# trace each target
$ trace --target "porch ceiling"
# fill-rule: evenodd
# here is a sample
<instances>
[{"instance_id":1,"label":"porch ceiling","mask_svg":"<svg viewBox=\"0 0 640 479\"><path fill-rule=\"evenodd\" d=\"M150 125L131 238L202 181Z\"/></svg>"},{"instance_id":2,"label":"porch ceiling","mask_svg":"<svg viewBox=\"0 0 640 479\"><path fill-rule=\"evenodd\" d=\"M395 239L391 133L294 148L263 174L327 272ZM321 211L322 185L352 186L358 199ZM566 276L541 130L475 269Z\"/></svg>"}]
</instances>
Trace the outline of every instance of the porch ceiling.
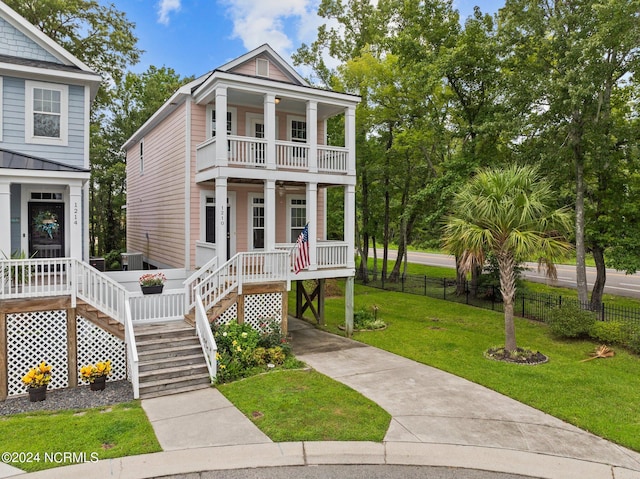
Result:
<instances>
[{"instance_id":1,"label":"porch ceiling","mask_svg":"<svg viewBox=\"0 0 640 479\"><path fill-rule=\"evenodd\" d=\"M245 90L240 90L228 89L228 105L241 105L257 109L263 108L264 102L264 98L263 94L256 94L250 93ZM299 99L276 94L280 101L276 107L276 112L283 112L301 116L306 116L306 101ZM317 116L319 120L323 120L335 116L344 112L344 106L328 104L322 102L318 102Z\"/></svg>"}]
</instances>

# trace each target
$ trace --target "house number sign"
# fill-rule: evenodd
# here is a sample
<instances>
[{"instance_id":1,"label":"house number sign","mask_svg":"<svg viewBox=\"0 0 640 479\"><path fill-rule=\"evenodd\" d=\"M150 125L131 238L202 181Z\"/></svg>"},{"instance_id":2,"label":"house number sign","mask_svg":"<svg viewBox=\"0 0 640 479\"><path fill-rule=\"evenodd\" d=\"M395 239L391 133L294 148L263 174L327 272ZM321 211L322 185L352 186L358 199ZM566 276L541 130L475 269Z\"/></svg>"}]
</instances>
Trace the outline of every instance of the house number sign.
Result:
<instances>
[{"instance_id":1,"label":"house number sign","mask_svg":"<svg viewBox=\"0 0 640 479\"><path fill-rule=\"evenodd\" d=\"M73 223L74 225L78 225L78 203L76 202L74 202L73 213Z\"/></svg>"},{"instance_id":2,"label":"house number sign","mask_svg":"<svg viewBox=\"0 0 640 479\"><path fill-rule=\"evenodd\" d=\"M221 206L220 213L220 224L223 225L225 224L225 215L224 206Z\"/></svg>"}]
</instances>

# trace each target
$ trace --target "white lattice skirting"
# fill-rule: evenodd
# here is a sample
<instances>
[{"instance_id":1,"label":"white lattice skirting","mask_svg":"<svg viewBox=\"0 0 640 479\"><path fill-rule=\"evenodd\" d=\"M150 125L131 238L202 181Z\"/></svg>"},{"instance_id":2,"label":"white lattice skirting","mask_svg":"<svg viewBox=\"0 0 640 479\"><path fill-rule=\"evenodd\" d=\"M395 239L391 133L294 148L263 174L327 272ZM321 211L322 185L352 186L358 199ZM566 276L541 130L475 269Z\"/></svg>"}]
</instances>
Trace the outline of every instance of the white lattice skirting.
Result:
<instances>
[{"instance_id":1,"label":"white lattice skirting","mask_svg":"<svg viewBox=\"0 0 640 479\"><path fill-rule=\"evenodd\" d=\"M25 387L20 380L28 370L43 361L53 366L50 388L55 389L69 386L67 350L67 317L66 310L7 314L8 395L12 396L25 393ZM77 317L77 362L78 368L89 363L110 360L112 364L112 373L108 380L119 380L127 378L126 350L124 342L81 317Z\"/></svg>"},{"instance_id":2,"label":"white lattice skirting","mask_svg":"<svg viewBox=\"0 0 640 479\"><path fill-rule=\"evenodd\" d=\"M283 293L278 292L276 293L255 294L244 296L244 323L250 325L255 329L259 329L267 320L274 319L281 325L282 319L282 309ZM216 324L221 325L237 320L238 313L237 304L232 304L220 317L216 319Z\"/></svg>"}]
</instances>

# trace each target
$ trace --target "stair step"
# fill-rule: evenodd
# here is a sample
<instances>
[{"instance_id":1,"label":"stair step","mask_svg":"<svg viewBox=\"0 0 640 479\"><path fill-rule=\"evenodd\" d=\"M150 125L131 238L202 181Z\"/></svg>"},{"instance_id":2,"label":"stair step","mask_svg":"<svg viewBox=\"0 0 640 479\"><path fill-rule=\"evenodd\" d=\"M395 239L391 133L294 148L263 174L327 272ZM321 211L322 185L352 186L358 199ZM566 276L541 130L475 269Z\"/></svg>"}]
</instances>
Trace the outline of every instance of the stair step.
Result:
<instances>
[{"instance_id":1,"label":"stair step","mask_svg":"<svg viewBox=\"0 0 640 479\"><path fill-rule=\"evenodd\" d=\"M202 354L202 350L199 342L194 345L185 345L170 347L162 349L153 349L146 351L138 351L140 362L147 361L154 361L158 359L177 358L183 357L188 355L192 355L197 353Z\"/></svg>"},{"instance_id":2,"label":"stair step","mask_svg":"<svg viewBox=\"0 0 640 479\"><path fill-rule=\"evenodd\" d=\"M158 380L140 383L140 393L141 397L149 393L157 393L155 392L166 394L167 391L172 391L178 388L190 388L189 390L193 389L192 386L203 385L201 384L209 385L211 381L207 373L206 375L192 376L185 378L175 378Z\"/></svg>"},{"instance_id":3,"label":"stair step","mask_svg":"<svg viewBox=\"0 0 640 479\"><path fill-rule=\"evenodd\" d=\"M140 361L138 369L141 374L146 371L153 370L176 367L184 365L200 365L204 364L204 358L201 348L196 355L194 354L155 359L151 361Z\"/></svg>"},{"instance_id":4,"label":"stair step","mask_svg":"<svg viewBox=\"0 0 640 479\"><path fill-rule=\"evenodd\" d=\"M202 359L199 365L184 365L172 367L156 368L156 369L140 372L139 377L141 386L151 382L176 378L187 378L192 376L196 376L200 377L204 375L208 377L209 375L207 366Z\"/></svg>"},{"instance_id":5,"label":"stair step","mask_svg":"<svg viewBox=\"0 0 640 479\"><path fill-rule=\"evenodd\" d=\"M166 323L150 324L135 326L134 331L137 337L153 336L171 338L192 335L194 334L194 328L184 321L173 321Z\"/></svg>"},{"instance_id":6,"label":"stair step","mask_svg":"<svg viewBox=\"0 0 640 479\"><path fill-rule=\"evenodd\" d=\"M165 338L151 338L140 340L136 337L136 345L139 351L145 352L147 351L159 349L164 349L168 346L175 347L186 345L201 345L196 335L188 337L181 337L169 339Z\"/></svg>"},{"instance_id":7,"label":"stair step","mask_svg":"<svg viewBox=\"0 0 640 479\"><path fill-rule=\"evenodd\" d=\"M164 391L160 391L140 393L140 399L149 399L157 397L165 396L173 394L177 394L186 392L190 392L195 390L204 389L210 387L210 383L206 383L189 386L171 389Z\"/></svg>"}]
</instances>

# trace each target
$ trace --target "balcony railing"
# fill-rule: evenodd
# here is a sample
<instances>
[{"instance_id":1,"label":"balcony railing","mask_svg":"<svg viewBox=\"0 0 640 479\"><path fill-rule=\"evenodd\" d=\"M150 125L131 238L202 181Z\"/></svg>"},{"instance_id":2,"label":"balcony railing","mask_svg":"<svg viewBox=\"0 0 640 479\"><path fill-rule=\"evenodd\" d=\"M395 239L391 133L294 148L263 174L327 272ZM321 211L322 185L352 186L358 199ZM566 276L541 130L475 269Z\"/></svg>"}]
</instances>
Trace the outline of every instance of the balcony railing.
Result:
<instances>
[{"instance_id":1,"label":"balcony railing","mask_svg":"<svg viewBox=\"0 0 640 479\"><path fill-rule=\"evenodd\" d=\"M276 159L272 162L268 162L267 151L267 139L228 135L227 140L227 159L226 164L220 164L216 160L216 138L210 138L196 147L196 159L197 173L219 166L227 166L265 168L269 163L274 164L277 169L289 170L308 171L310 167L309 161L311 146L305 143L276 140L275 145ZM346 174L348 170L348 149L344 147L317 145L317 167L319 172L333 174Z\"/></svg>"}]
</instances>

